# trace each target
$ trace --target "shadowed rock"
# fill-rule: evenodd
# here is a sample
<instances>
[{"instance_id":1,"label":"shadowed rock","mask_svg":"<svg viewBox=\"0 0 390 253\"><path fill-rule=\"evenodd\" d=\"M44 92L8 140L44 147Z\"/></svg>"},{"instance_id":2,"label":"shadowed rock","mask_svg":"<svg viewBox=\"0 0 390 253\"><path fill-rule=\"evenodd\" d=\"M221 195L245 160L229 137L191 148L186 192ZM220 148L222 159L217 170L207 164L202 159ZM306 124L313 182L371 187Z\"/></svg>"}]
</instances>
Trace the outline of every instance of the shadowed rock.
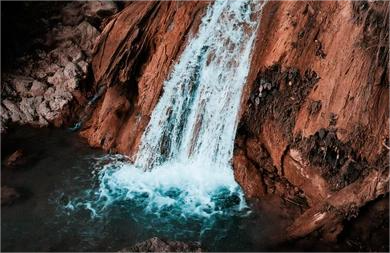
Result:
<instances>
[{"instance_id":1,"label":"shadowed rock","mask_svg":"<svg viewBox=\"0 0 390 253\"><path fill-rule=\"evenodd\" d=\"M20 199L20 194L14 188L6 186L2 186L1 189L1 205L12 205L19 197Z\"/></svg>"},{"instance_id":2,"label":"shadowed rock","mask_svg":"<svg viewBox=\"0 0 390 253\"><path fill-rule=\"evenodd\" d=\"M157 237L153 237L153 238L147 240L136 244L130 248L126 248L120 251L121 252L202 252L202 250L199 244L197 243L186 243L178 241L174 241L164 240Z\"/></svg>"}]
</instances>

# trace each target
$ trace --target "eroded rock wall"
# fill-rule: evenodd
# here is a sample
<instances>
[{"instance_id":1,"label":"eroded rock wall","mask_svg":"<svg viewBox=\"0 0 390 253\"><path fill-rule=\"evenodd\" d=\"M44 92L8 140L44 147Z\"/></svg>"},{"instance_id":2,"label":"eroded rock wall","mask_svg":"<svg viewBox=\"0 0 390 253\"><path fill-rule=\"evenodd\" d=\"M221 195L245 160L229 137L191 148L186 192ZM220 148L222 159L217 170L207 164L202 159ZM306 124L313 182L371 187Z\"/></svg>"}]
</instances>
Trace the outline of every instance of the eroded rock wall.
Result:
<instances>
[{"instance_id":1,"label":"eroded rock wall","mask_svg":"<svg viewBox=\"0 0 390 253\"><path fill-rule=\"evenodd\" d=\"M257 194L279 192L283 197L293 185L297 188L292 198L304 197L311 207L299 223L294 225L290 232L292 236L303 236L315 230L327 229L328 238L336 238L341 229L339 225L340 221L349 216L352 209L357 210L366 203L388 192L389 88L389 2L320 1L316 2L292 1L269 2L263 13L260 30L253 53L253 59L242 105L240 126L238 130L235 155L235 169L245 170L238 173L252 175L254 166L239 166L244 153L249 163L255 165L261 177L246 177L264 184L265 190L259 190ZM244 190L252 195L254 182L246 180L240 182ZM343 199L343 203L333 203L334 199ZM276 184L284 180L288 180L281 187ZM317 225L308 229L310 221ZM332 233L327 225L333 222ZM329 212L318 212L323 210L327 205ZM366 182L371 176L372 184ZM299 227L300 231L294 230Z\"/></svg>"},{"instance_id":2,"label":"eroded rock wall","mask_svg":"<svg viewBox=\"0 0 390 253\"><path fill-rule=\"evenodd\" d=\"M107 91L100 101L91 118L85 125L81 135L87 138L91 145L126 154L130 156L134 154L144 129L149 121L150 115L162 91L163 82L167 77L171 67L177 59L187 40L196 30L198 26L207 2L193 2L189 1L183 2L137 2L130 2L127 7L110 21L105 27L97 45L92 65L96 85L108 87Z\"/></svg>"}]
</instances>

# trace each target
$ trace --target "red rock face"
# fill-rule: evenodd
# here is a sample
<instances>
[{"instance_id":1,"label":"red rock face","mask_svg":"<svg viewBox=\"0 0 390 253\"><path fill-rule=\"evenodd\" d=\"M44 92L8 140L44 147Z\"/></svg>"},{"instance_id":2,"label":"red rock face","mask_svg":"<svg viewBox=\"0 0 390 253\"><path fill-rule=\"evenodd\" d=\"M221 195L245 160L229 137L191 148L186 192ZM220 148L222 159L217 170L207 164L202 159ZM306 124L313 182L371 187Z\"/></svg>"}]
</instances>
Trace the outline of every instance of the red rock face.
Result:
<instances>
[{"instance_id":1,"label":"red rock face","mask_svg":"<svg viewBox=\"0 0 390 253\"><path fill-rule=\"evenodd\" d=\"M234 174L236 180L240 185L244 191L245 195L249 198L260 198L265 194L265 190L263 184L262 177L257 168L253 165L251 161L248 160L244 154L239 154L234 157L234 161L233 165L235 169Z\"/></svg>"},{"instance_id":2,"label":"red rock face","mask_svg":"<svg viewBox=\"0 0 390 253\"><path fill-rule=\"evenodd\" d=\"M358 2L287 2L269 2L263 12L262 21L253 54L253 58L241 109L241 124L237 134L239 139L254 140L245 145L239 144L236 153L244 152L251 161L258 159L258 155L253 156L253 150L263 146L269 154L273 165L257 164L261 167L276 168L280 176L303 192L311 208L289 229L289 234L293 237L303 236L317 229L324 230L324 237L333 241L342 230L340 212L347 216L351 211L351 206L359 207L382 194L373 189L379 185L388 185L388 151L389 127L388 123L389 107L388 53L389 33L389 2L370 3ZM366 188L369 181L368 176L376 175L379 179L370 186L373 192L367 194ZM273 183L268 183L270 174L262 172L268 193ZM343 199L343 212L340 204L332 202L334 198ZM316 221L320 208L322 212L321 225ZM351 191L350 189L361 189L360 193ZM235 160L244 159L236 155ZM328 204L328 211L322 211Z\"/></svg>"},{"instance_id":3,"label":"red rock face","mask_svg":"<svg viewBox=\"0 0 390 253\"><path fill-rule=\"evenodd\" d=\"M303 198L312 206L318 202L317 208L334 199L346 198L344 204L361 206L367 201L375 199L372 195L356 202L356 197L349 189L358 189L367 185L366 175L380 174L381 184L389 183L387 177L377 171L387 171L389 128L388 122L389 108L388 50L389 34L389 2L320 1L315 2L293 1L269 1L259 19L261 23L254 48L250 71L242 100L239 126L233 163L237 180L243 188L248 197L261 197L268 193L274 193L295 198L294 203ZM94 78L97 86L103 85L109 87L81 133L94 146L110 149L129 155L134 154L150 115L162 91L163 82L186 43L188 37L196 31L207 2L131 2L124 10L113 17L106 25L95 48L93 63ZM339 214L332 213L325 216L339 225ZM302 228L305 232L294 232L300 236L311 231L307 228ZM334 238L342 229L338 230L328 238Z\"/></svg>"},{"instance_id":4,"label":"red rock face","mask_svg":"<svg viewBox=\"0 0 390 253\"><path fill-rule=\"evenodd\" d=\"M389 4L384 2L371 5L361 12L355 10L357 3L347 2L318 2L309 4L304 2L270 2L263 13L261 29L254 52L251 71L248 82L247 97L255 82L256 76L260 71L278 62L283 68L293 67L302 72L308 69L315 71L319 77L318 83L312 88L300 107L294 118L294 127L290 133L295 136L299 133L304 137L311 136L322 128L334 127L337 131L337 137L344 142L350 141L353 147L357 149L359 153L372 162L384 149L382 140L388 136L388 82L386 73L388 69L388 54L386 45L389 39L385 36ZM278 143L277 133L282 126L272 125L274 134L264 134L271 145L284 146L288 143ZM274 160L280 160L281 155L280 148L270 147L271 153L275 153ZM262 122L262 132L267 132L268 125L274 124L270 118L268 123ZM319 108L314 112L310 110L314 101L319 101ZM355 138L361 127L367 138ZM374 15L380 20L370 22ZM379 40L374 45L372 40ZM243 106L243 112L247 107ZM335 118L332 123L333 114Z\"/></svg>"},{"instance_id":5,"label":"red rock face","mask_svg":"<svg viewBox=\"0 0 390 253\"><path fill-rule=\"evenodd\" d=\"M112 149L128 155L134 154L150 115L161 93L163 82L166 78L172 65L185 45L188 37L196 31L207 2L167 2L132 2L121 12L111 19L105 27L98 43L93 61L93 69L96 85L103 85L112 86L105 95L81 135L86 137L92 146L100 146L107 150ZM111 94L116 91L115 97Z\"/></svg>"}]
</instances>

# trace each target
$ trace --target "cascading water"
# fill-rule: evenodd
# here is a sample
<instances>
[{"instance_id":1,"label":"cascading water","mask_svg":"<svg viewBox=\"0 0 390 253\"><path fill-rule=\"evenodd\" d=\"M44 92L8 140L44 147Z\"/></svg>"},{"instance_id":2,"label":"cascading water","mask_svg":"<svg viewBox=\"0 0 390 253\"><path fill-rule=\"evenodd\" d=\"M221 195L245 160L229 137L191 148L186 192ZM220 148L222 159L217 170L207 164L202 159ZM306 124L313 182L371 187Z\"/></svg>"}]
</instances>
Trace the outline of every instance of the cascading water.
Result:
<instances>
[{"instance_id":1,"label":"cascading water","mask_svg":"<svg viewBox=\"0 0 390 253\"><path fill-rule=\"evenodd\" d=\"M134 165L115 159L105 165L99 166L99 189L93 193L97 200L83 205L95 214L116 202L127 201L147 212L161 217L173 217L191 220L195 217L202 219L221 214L241 212L246 206L242 191L234 179L231 162L241 95L249 69L251 51L256 34L260 12L264 3L250 0L234 1L215 1L208 9L201 22L197 35L189 41L178 62L165 82L163 93L152 114L151 119L144 133ZM74 208L72 203L67 207Z\"/></svg>"},{"instance_id":2,"label":"cascading water","mask_svg":"<svg viewBox=\"0 0 390 253\"><path fill-rule=\"evenodd\" d=\"M251 19L259 17L252 15L258 5L251 5L249 1L217 1L208 11L202 22L197 37L191 40L164 86L164 92L152 115L151 120L143 136L142 142L134 165L147 171L166 162L173 163L193 163L202 168L207 167L211 170L224 170L229 167L229 163L232 156L233 145L236 128L236 120L242 89L248 73L250 54L257 26L257 22Z\"/></svg>"}]
</instances>

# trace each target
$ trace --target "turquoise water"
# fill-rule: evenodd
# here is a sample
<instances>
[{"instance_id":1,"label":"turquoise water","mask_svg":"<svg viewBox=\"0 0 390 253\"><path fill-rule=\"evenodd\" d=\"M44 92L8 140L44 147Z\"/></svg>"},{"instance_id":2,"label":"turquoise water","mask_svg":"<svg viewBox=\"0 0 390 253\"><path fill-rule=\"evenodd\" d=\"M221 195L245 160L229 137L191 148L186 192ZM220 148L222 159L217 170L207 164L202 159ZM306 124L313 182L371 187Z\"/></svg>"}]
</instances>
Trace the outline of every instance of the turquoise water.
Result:
<instances>
[{"instance_id":1,"label":"turquoise water","mask_svg":"<svg viewBox=\"0 0 390 253\"><path fill-rule=\"evenodd\" d=\"M289 215L284 210L277 198L266 199L255 202L246 200L247 208L238 208L239 197L233 192L222 188L211 197L216 204L209 217L197 214L182 216L184 206L177 205L163 207L154 212L153 207L148 212L148 196L142 194L135 198L127 198L126 191L105 207L106 199L99 199L100 194L96 194L100 188L99 172L105 165L115 164L123 159L116 157L114 161L100 150L90 148L77 134L59 129L40 129L18 128L2 138L1 149L3 159L20 147L24 151L26 163L12 169L2 168L1 174L2 184L17 188L24 195L14 205L1 207L1 251L29 251L117 251L141 241L157 236L167 239L187 241L199 241L204 250L211 251L339 251L350 251L355 249L335 243L328 244L311 238L302 242L292 242L288 244L281 244L277 238L285 232L284 228ZM178 188L163 192L174 198L182 193ZM111 168L113 173L116 168Z\"/></svg>"},{"instance_id":2,"label":"turquoise water","mask_svg":"<svg viewBox=\"0 0 390 253\"><path fill-rule=\"evenodd\" d=\"M25 196L13 205L2 207L1 240L1 251L116 251L152 237L157 236L173 240L192 241L199 241L203 248L212 251L255 251L264 250L270 247L266 236L277 232L279 218L271 214L264 215L249 203L247 208L241 208L238 193L222 187L211 196L214 206L203 208L205 213L210 212L209 216L203 214L183 212L185 203L178 199L177 205L153 207L148 208L150 200L145 193L133 198L127 198L126 191L107 205L106 199L99 199L99 191L100 187L99 172L106 165L118 163L121 159L116 157L114 163L111 157L98 150L90 148L77 134L58 129L38 129L18 128L2 139L2 152L3 158L18 148L22 148L26 156L27 163L14 169L2 169L2 184L18 188ZM172 188L168 191L164 190L163 194L175 199L184 193L179 189Z\"/></svg>"}]
</instances>

